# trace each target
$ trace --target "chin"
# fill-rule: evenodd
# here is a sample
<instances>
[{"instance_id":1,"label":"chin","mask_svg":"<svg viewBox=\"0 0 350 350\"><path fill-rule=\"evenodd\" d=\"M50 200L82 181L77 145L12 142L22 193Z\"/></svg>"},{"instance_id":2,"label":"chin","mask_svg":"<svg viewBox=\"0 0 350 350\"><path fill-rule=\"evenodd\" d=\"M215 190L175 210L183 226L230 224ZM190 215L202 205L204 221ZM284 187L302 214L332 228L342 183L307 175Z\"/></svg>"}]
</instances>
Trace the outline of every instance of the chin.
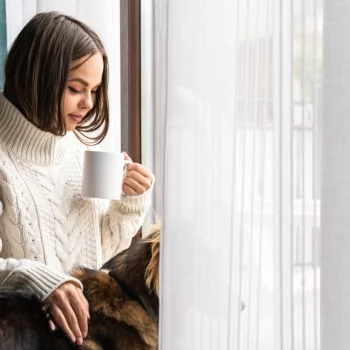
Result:
<instances>
[{"instance_id":1,"label":"chin","mask_svg":"<svg viewBox=\"0 0 350 350\"><path fill-rule=\"evenodd\" d=\"M76 129L77 125L78 124L72 125L68 124L67 126L66 124L66 130L67 132L72 131L74 131Z\"/></svg>"}]
</instances>

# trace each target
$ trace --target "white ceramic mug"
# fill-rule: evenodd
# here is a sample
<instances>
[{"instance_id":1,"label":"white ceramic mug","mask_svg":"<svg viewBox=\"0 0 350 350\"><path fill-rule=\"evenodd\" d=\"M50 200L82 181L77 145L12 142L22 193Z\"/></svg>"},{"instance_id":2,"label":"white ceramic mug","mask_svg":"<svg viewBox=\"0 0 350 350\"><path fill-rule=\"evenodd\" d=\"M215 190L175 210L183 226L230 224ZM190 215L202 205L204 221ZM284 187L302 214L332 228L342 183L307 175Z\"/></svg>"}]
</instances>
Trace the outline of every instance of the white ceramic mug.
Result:
<instances>
[{"instance_id":1,"label":"white ceramic mug","mask_svg":"<svg viewBox=\"0 0 350 350\"><path fill-rule=\"evenodd\" d=\"M89 197L109 199L113 199L117 200L120 199L122 192L122 186L124 175L124 169L125 165L132 163L130 160L124 160L124 153L116 153L97 151L89 151L91 150L85 151L84 160L82 186L82 196Z\"/></svg>"}]
</instances>

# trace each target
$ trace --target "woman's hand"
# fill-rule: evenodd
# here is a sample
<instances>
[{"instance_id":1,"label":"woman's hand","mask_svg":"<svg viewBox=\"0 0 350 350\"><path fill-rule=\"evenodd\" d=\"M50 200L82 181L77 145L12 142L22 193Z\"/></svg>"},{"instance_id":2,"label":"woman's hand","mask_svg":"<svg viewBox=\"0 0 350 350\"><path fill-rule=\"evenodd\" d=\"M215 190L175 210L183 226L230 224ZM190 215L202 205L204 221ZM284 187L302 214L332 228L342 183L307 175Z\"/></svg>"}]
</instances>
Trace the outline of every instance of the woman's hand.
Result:
<instances>
[{"instance_id":1,"label":"woman's hand","mask_svg":"<svg viewBox=\"0 0 350 350\"><path fill-rule=\"evenodd\" d=\"M87 301L83 294L81 289L71 282L66 282L57 288L54 292L50 294L44 302L44 306L43 308L50 316L49 324L51 329L54 330L57 325L68 337L72 342L81 345L88 332L89 306Z\"/></svg>"},{"instance_id":2,"label":"woman's hand","mask_svg":"<svg viewBox=\"0 0 350 350\"><path fill-rule=\"evenodd\" d=\"M147 191L151 186L153 178L152 173L147 170L143 165L136 163L132 163L127 165L126 166L126 175L123 184L123 190L125 194L135 196L140 195ZM131 160L131 158L124 152L124 160Z\"/></svg>"}]
</instances>

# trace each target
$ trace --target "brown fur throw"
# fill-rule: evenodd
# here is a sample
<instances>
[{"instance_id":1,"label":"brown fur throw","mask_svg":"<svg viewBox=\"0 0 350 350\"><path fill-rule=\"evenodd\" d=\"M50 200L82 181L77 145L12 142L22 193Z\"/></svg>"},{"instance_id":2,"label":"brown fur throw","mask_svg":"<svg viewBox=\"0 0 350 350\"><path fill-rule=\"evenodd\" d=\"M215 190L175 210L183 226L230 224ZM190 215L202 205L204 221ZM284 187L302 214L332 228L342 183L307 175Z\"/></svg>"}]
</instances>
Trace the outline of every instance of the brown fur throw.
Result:
<instances>
[{"instance_id":1,"label":"brown fur throw","mask_svg":"<svg viewBox=\"0 0 350 350\"><path fill-rule=\"evenodd\" d=\"M82 346L73 345L60 330L52 332L49 328L47 320L42 309L42 305L35 296L23 292L5 291L0 291L0 350L6 350L71 349L114 350L156 350L158 341L159 279L160 235L159 229L155 228L148 238L133 242L130 248L117 255L105 264L102 268L109 271L108 275L105 271L78 268L71 274L81 281L84 287L84 294L89 303L90 310L89 333Z\"/></svg>"}]
</instances>

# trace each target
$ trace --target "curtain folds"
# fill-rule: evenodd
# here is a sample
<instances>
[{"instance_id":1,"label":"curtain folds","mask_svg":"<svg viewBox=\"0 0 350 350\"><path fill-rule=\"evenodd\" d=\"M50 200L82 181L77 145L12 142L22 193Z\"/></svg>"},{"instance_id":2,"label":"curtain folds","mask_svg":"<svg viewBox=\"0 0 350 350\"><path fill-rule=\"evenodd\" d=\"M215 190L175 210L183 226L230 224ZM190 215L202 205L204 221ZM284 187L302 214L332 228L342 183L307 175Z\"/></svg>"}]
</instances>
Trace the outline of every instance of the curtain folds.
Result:
<instances>
[{"instance_id":1,"label":"curtain folds","mask_svg":"<svg viewBox=\"0 0 350 350\"><path fill-rule=\"evenodd\" d=\"M154 163L158 170L157 180L164 184L156 190L157 211L162 211L164 224L162 266L161 349L203 350L207 349L276 350L320 350L320 188L321 154L321 90L323 23L323 4L319 1L285 0L215 1L156 0L154 6L154 72L155 130L160 129L164 139L153 138ZM242 302L247 308L241 313Z\"/></svg>"}]
</instances>

